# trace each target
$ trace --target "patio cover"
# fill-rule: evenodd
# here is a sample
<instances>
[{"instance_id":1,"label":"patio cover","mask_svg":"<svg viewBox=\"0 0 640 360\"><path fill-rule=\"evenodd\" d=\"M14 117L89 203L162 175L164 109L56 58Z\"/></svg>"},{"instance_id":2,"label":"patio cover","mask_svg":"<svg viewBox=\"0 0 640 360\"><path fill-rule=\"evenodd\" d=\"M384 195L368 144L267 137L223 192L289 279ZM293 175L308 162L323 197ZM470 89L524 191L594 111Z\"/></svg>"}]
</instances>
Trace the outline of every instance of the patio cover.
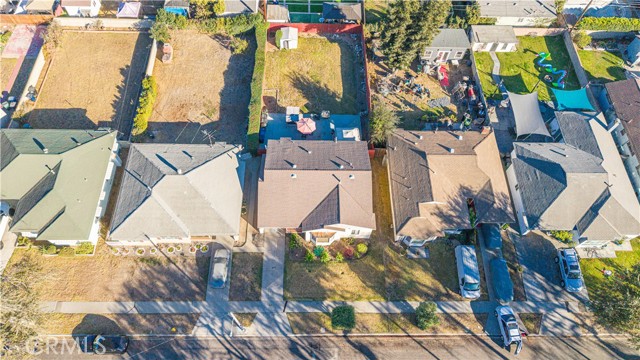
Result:
<instances>
[{"instance_id":1,"label":"patio cover","mask_svg":"<svg viewBox=\"0 0 640 360\"><path fill-rule=\"evenodd\" d=\"M34 0L25 6L26 11L47 11L51 12L53 10L53 6L54 0Z\"/></svg>"},{"instance_id":2,"label":"patio cover","mask_svg":"<svg viewBox=\"0 0 640 360\"><path fill-rule=\"evenodd\" d=\"M510 99L516 125L516 130L517 136L536 134L552 137L551 136L546 126L538 105L538 95L537 91L530 94L521 95L508 92L509 99Z\"/></svg>"},{"instance_id":3,"label":"patio cover","mask_svg":"<svg viewBox=\"0 0 640 360\"><path fill-rule=\"evenodd\" d=\"M596 110L591 103L588 98L586 88L584 88L577 90L562 90L554 88L551 88L552 91L556 100L556 107L558 111L571 110L575 110L596 111Z\"/></svg>"},{"instance_id":4,"label":"patio cover","mask_svg":"<svg viewBox=\"0 0 640 360\"><path fill-rule=\"evenodd\" d=\"M138 18L139 12L141 8L141 2L122 2L119 7L116 17L119 18Z\"/></svg>"}]
</instances>

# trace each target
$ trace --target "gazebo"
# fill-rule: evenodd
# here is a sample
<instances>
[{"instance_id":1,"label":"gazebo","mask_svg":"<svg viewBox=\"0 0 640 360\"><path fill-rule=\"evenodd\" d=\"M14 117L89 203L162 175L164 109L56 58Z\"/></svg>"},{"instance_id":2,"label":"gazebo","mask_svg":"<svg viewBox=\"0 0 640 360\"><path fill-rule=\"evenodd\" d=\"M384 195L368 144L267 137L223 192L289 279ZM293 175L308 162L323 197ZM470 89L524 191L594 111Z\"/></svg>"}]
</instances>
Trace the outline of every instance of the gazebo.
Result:
<instances>
[{"instance_id":1,"label":"gazebo","mask_svg":"<svg viewBox=\"0 0 640 360\"><path fill-rule=\"evenodd\" d=\"M510 100L515 121L517 138L518 137L525 135L529 136L535 134L551 137L540 111L537 91L530 94L521 95L509 92L507 92Z\"/></svg>"},{"instance_id":2,"label":"gazebo","mask_svg":"<svg viewBox=\"0 0 640 360\"><path fill-rule=\"evenodd\" d=\"M138 18L141 7L141 2L122 2L119 6L118 11L116 15L117 18Z\"/></svg>"}]
</instances>

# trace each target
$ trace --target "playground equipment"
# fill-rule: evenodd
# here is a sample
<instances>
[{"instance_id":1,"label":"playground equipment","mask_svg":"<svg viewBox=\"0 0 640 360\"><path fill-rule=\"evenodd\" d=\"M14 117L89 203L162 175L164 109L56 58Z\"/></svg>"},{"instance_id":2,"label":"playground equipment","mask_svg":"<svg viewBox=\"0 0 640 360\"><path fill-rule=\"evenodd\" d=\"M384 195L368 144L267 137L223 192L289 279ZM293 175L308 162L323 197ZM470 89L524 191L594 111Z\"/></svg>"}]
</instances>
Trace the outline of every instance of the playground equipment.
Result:
<instances>
[{"instance_id":1,"label":"playground equipment","mask_svg":"<svg viewBox=\"0 0 640 360\"><path fill-rule=\"evenodd\" d=\"M565 79L567 75L567 70L559 70L555 68L550 64L547 63L543 64L543 62L551 55L548 53L542 52L538 54L538 58L536 61L536 65L545 70L548 74L544 76L544 81L550 83L555 86L561 89L565 89ZM552 75L560 75L555 82Z\"/></svg>"}]
</instances>

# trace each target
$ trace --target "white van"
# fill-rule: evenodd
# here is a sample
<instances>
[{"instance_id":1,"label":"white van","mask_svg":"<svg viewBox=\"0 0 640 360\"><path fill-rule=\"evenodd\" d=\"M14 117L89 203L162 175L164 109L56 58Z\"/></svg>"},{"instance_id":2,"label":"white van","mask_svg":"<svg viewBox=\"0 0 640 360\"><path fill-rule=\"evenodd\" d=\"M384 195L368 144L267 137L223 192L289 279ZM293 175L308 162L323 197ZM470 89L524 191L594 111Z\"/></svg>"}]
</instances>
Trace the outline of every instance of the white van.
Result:
<instances>
[{"instance_id":1,"label":"white van","mask_svg":"<svg viewBox=\"0 0 640 360\"><path fill-rule=\"evenodd\" d=\"M460 245L455 248L455 253L460 290L461 295L465 298L472 299L476 299L480 297L480 278L478 264L475 249L473 246L468 246Z\"/></svg>"}]
</instances>

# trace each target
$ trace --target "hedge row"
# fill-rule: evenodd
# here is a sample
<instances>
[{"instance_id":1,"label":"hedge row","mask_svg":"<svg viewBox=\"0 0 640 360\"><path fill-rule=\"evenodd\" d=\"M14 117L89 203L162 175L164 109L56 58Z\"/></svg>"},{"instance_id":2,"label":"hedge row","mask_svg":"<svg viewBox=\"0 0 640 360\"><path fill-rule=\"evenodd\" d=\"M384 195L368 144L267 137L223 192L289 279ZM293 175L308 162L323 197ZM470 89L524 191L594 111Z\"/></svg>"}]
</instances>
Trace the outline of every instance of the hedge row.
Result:
<instances>
[{"instance_id":1,"label":"hedge row","mask_svg":"<svg viewBox=\"0 0 640 360\"><path fill-rule=\"evenodd\" d=\"M588 30L600 30L624 32L636 31L640 31L640 19L632 18L604 17L600 18L594 17L584 17L577 25L577 29Z\"/></svg>"},{"instance_id":2,"label":"hedge row","mask_svg":"<svg viewBox=\"0 0 640 360\"><path fill-rule=\"evenodd\" d=\"M255 27L255 35L257 46L255 57L255 62L251 85L251 98L249 104L249 122L247 136L247 148L254 154L256 154L259 146L259 135L262 106L262 92L264 76L265 58L265 48L268 26L267 22L260 22Z\"/></svg>"},{"instance_id":3,"label":"hedge row","mask_svg":"<svg viewBox=\"0 0 640 360\"><path fill-rule=\"evenodd\" d=\"M157 85L153 76L147 76L142 82L142 91L140 95L137 111L137 113L134 119L134 125L132 135L135 136L143 134L146 130L148 125L148 121L152 114L153 108L157 95Z\"/></svg>"}]
</instances>

